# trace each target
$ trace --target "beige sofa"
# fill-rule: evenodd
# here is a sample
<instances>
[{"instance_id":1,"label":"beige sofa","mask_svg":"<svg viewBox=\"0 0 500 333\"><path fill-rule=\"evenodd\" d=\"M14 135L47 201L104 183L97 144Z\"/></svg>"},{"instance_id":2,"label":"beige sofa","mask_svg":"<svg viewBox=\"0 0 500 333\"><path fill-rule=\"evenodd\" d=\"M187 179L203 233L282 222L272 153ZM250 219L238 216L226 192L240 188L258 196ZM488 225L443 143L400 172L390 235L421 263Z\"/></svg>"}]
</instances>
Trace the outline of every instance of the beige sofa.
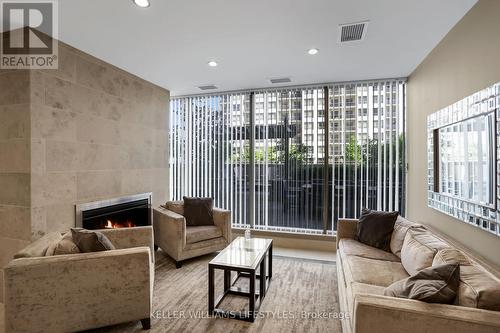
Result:
<instances>
[{"instance_id":1,"label":"beige sofa","mask_svg":"<svg viewBox=\"0 0 500 333\"><path fill-rule=\"evenodd\" d=\"M340 308L349 317L342 321L343 333L371 333L430 332L477 333L500 332L500 272L497 268L470 254L467 250L427 227L409 221L399 217L391 239L391 253L365 245L355 240L357 220L340 220L337 229L337 267ZM417 269L454 261L460 262L461 273L459 291L454 305L432 304L414 300L383 296L385 287L414 273Z\"/></svg>"},{"instance_id":2,"label":"beige sofa","mask_svg":"<svg viewBox=\"0 0 500 333\"><path fill-rule=\"evenodd\" d=\"M203 255L224 249L231 241L231 222L230 211L214 208L213 212L214 222L215 225L209 226L186 226L186 222L184 216L184 207L182 201L171 201L153 210L153 220L155 240L155 246L159 247L169 255L176 263L176 267L180 268L183 260Z\"/></svg>"},{"instance_id":3,"label":"beige sofa","mask_svg":"<svg viewBox=\"0 0 500 333\"><path fill-rule=\"evenodd\" d=\"M38 332L56 333L79 331L132 321L141 320L144 328L149 328L154 276L154 265L151 254L153 243L153 235L152 226L134 228L101 230L111 241L117 250L99 252L49 256L44 256L45 251L54 238L55 233L47 235L31 244L21 252L31 254L31 257L15 259L5 267L5 333Z\"/></svg>"}]
</instances>

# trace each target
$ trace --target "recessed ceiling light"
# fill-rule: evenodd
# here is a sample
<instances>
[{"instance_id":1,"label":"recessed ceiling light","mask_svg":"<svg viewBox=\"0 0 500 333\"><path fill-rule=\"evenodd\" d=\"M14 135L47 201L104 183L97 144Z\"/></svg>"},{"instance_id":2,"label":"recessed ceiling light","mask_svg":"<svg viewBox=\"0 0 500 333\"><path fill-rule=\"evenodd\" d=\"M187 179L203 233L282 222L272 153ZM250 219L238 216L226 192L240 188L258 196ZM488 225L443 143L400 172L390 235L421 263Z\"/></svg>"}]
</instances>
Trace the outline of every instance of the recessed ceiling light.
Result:
<instances>
[{"instance_id":1,"label":"recessed ceiling light","mask_svg":"<svg viewBox=\"0 0 500 333\"><path fill-rule=\"evenodd\" d=\"M150 1L148 0L133 0L134 3L138 6L142 8L146 8L150 6Z\"/></svg>"},{"instance_id":2,"label":"recessed ceiling light","mask_svg":"<svg viewBox=\"0 0 500 333\"><path fill-rule=\"evenodd\" d=\"M314 55L318 53L319 50L316 48L312 48L308 50L308 54L310 55Z\"/></svg>"},{"instance_id":3,"label":"recessed ceiling light","mask_svg":"<svg viewBox=\"0 0 500 333\"><path fill-rule=\"evenodd\" d=\"M208 66L212 67L216 67L218 65L216 61L209 61L208 64Z\"/></svg>"}]
</instances>

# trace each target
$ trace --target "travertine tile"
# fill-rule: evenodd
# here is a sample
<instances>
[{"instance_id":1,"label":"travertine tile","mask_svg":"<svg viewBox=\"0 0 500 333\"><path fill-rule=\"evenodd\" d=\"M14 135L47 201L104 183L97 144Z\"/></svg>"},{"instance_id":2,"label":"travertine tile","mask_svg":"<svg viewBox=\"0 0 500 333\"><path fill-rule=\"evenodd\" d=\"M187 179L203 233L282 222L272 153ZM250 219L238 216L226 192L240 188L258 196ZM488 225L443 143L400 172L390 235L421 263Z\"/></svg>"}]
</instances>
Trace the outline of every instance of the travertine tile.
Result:
<instances>
[{"instance_id":1,"label":"travertine tile","mask_svg":"<svg viewBox=\"0 0 500 333\"><path fill-rule=\"evenodd\" d=\"M53 108L64 109L69 109L73 107L75 102L76 97L75 91L76 89L74 84L69 81L62 80L62 79L51 76L45 75L44 83L45 89L45 96L44 100L46 105Z\"/></svg>"},{"instance_id":2,"label":"travertine tile","mask_svg":"<svg viewBox=\"0 0 500 333\"><path fill-rule=\"evenodd\" d=\"M29 244L31 242L24 240L16 239L5 237L0 237L0 267L3 267L7 264L12 260L14 255Z\"/></svg>"},{"instance_id":3,"label":"travertine tile","mask_svg":"<svg viewBox=\"0 0 500 333\"><path fill-rule=\"evenodd\" d=\"M4 106L0 106L0 141L8 140L13 139L22 139L24 138L29 139L30 133L30 104L19 104L21 105Z\"/></svg>"},{"instance_id":4,"label":"travertine tile","mask_svg":"<svg viewBox=\"0 0 500 333\"><path fill-rule=\"evenodd\" d=\"M98 198L119 196L121 193L121 171L95 171L93 172L79 172L77 175L77 196L78 200Z\"/></svg>"},{"instance_id":5,"label":"travertine tile","mask_svg":"<svg viewBox=\"0 0 500 333\"><path fill-rule=\"evenodd\" d=\"M122 150L121 146L109 145L90 144L78 143L78 170L120 170L123 166Z\"/></svg>"},{"instance_id":6,"label":"travertine tile","mask_svg":"<svg viewBox=\"0 0 500 333\"><path fill-rule=\"evenodd\" d=\"M34 71L30 71L30 100L32 104L36 104L45 105L45 91L44 76L42 72L37 70L32 70Z\"/></svg>"},{"instance_id":7,"label":"travertine tile","mask_svg":"<svg viewBox=\"0 0 500 333\"><path fill-rule=\"evenodd\" d=\"M168 146L168 139L169 141L168 135L168 131L166 130L160 130L156 129L152 131L153 135L153 146L156 147L163 147Z\"/></svg>"},{"instance_id":8,"label":"travertine tile","mask_svg":"<svg viewBox=\"0 0 500 333\"><path fill-rule=\"evenodd\" d=\"M55 171L75 171L80 167L78 158L79 144L75 142L56 141L46 140L46 169L48 172Z\"/></svg>"},{"instance_id":9,"label":"travertine tile","mask_svg":"<svg viewBox=\"0 0 500 333\"><path fill-rule=\"evenodd\" d=\"M103 144L120 144L120 134L117 122L100 118L80 114L77 117L77 139L79 142L83 142Z\"/></svg>"},{"instance_id":10,"label":"travertine tile","mask_svg":"<svg viewBox=\"0 0 500 333\"><path fill-rule=\"evenodd\" d=\"M153 86L145 81L128 76L123 75L122 79L121 84L122 97L127 100L131 100L140 103L150 103L152 99L153 95Z\"/></svg>"},{"instance_id":11,"label":"travertine tile","mask_svg":"<svg viewBox=\"0 0 500 333\"><path fill-rule=\"evenodd\" d=\"M32 207L42 206L64 202L74 202L76 199L76 174L70 172L64 173L56 172L58 173L34 174L31 175L32 201Z\"/></svg>"},{"instance_id":12,"label":"travertine tile","mask_svg":"<svg viewBox=\"0 0 500 333\"><path fill-rule=\"evenodd\" d=\"M58 69L52 70L42 70L47 74L61 78L70 81L74 82L76 75L76 60L77 56L67 47L59 43L58 54Z\"/></svg>"},{"instance_id":13,"label":"travertine tile","mask_svg":"<svg viewBox=\"0 0 500 333\"><path fill-rule=\"evenodd\" d=\"M76 62L76 83L85 86L117 96L120 96L122 76L119 72L110 66L100 65L96 63L88 61L80 57L77 57Z\"/></svg>"},{"instance_id":14,"label":"travertine tile","mask_svg":"<svg viewBox=\"0 0 500 333\"><path fill-rule=\"evenodd\" d=\"M0 204L13 205L25 206L29 206L30 202L30 173L0 173L0 189L2 189L0 192Z\"/></svg>"},{"instance_id":15,"label":"travertine tile","mask_svg":"<svg viewBox=\"0 0 500 333\"><path fill-rule=\"evenodd\" d=\"M0 268L0 333L5 333L4 328L5 330L5 325L3 324L5 319L4 318L4 281L4 270Z\"/></svg>"},{"instance_id":16,"label":"travertine tile","mask_svg":"<svg viewBox=\"0 0 500 333\"><path fill-rule=\"evenodd\" d=\"M31 139L31 173L42 173L46 172L46 154L45 139Z\"/></svg>"},{"instance_id":17,"label":"travertine tile","mask_svg":"<svg viewBox=\"0 0 500 333\"><path fill-rule=\"evenodd\" d=\"M73 203L65 203L63 204L59 204L46 206L45 209L46 209L47 229L51 231L65 232L69 230L70 228L75 227L75 207Z\"/></svg>"},{"instance_id":18,"label":"travertine tile","mask_svg":"<svg viewBox=\"0 0 500 333\"><path fill-rule=\"evenodd\" d=\"M5 237L26 240L30 240L30 209L27 207L14 206L0 205L0 236Z\"/></svg>"},{"instance_id":19,"label":"travertine tile","mask_svg":"<svg viewBox=\"0 0 500 333\"><path fill-rule=\"evenodd\" d=\"M30 102L29 75L28 71L15 71L9 72L0 75L0 105L21 104Z\"/></svg>"},{"instance_id":20,"label":"travertine tile","mask_svg":"<svg viewBox=\"0 0 500 333\"><path fill-rule=\"evenodd\" d=\"M126 170L122 171L122 194L132 194L148 192L152 192L153 188L153 184L156 180L153 178L154 174L152 170L144 169L138 170Z\"/></svg>"},{"instance_id":21,"label":"travertine tile","mask_svg":"<svg viewBox=\"0 0 500 333\"><path fill-rule=\"evenodd\" d=\"M124 122L119 122L120 130L120 134L121 138L120 143L127 146L136 145L136 146L151 147L153 144L153 139L155 132L149 127L139 124L130 123Z\"/></svg>"},{"instance_id":22,"label":"travertine tile","mask_svg":"<svg viewBox=\"0 0 500 333\"><path fill-rule=\"evenodd\" d=\"M57 139L61 140L76 141L76 114L71 111L58 109L40 105L32 105L32 110L31 114L32 122L31 128L32 134L32 138Z\"/></svg>"},{"instance_id":23,"label":"travertine tile","mask_svg":"<svg viewBox=\"0 0 500 333\"><path fill-rule=\"evenodd\" d=\"M46 214L46 208L44 207L32 207L31 210L31 240L35 240L43 236L47 233Z\"/></svg>"},{"instance_id":24,"label":"travertine tile","mask_svg":"<svg viewBox=\"0 0 500 333\"><path fill-rule=\"evenodd\" d=\"M161 148L154 148L152 151L153 163L152 167L155 168L166 168L168 163L168 157L167 150L166 146Z\"/></svg>"},{"instance_id":25,"label":"travertine tile","mask_svg":"<svg viewBox=\"0 0 500 333\"><path fill-rule=\"evenodd\" d=\"M30 142L26 139L21 139L19 140L13 140L0 142L0 172L5 173L15 173L13 172L22 173L30 173Z\"/></svg>"}]
</instances>

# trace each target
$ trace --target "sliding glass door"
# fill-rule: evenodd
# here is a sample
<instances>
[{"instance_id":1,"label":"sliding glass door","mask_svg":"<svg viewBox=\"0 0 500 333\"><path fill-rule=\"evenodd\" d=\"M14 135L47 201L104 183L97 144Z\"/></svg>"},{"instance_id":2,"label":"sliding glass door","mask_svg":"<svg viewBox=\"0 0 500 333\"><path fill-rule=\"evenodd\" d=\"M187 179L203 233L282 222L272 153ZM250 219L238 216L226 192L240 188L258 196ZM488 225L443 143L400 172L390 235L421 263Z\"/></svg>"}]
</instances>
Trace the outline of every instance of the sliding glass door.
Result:
<instances>
[{"instance_id":1,"label":"sliding glass door","mask_svg":"<svg viewBox=\"0 0 500 333\"><path fill-rule=\"evenodd\" d=\"M337 84L314 87L288 88L174 98L171 102L170 137L170 162L171 198L176 200L186 196L214 197L215 206L232 210L232 222L235 227L251 226L258 229L314 233L329 233L334 232L337 218L358 217L362 207L399 211L404 214L405 182L405 146L404 142L405 116L405 82L398 80L360 83Z\"/></svg>"}]
</instances>

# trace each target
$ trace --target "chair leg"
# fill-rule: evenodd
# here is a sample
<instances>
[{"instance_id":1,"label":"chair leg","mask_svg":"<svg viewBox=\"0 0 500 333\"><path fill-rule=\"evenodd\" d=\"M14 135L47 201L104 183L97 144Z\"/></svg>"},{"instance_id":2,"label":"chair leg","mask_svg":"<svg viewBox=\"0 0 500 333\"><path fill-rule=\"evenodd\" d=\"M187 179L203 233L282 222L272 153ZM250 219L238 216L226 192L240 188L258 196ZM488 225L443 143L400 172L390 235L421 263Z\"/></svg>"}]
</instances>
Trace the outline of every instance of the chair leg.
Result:
<instances>
[{"instance_id":1,"label":"chair leg","mask_svg":"<svg viewBox=\"0 0 500 333\"><path fill-rule=\"evenodd\" d=\"M176 261L176 268L178 269L182 267L182 261Z\"/></svg>"},{"instance_id":2,"label":"chair leg","mask_svg":"<svg viewBox=\"0 0 500 333\"><path fill-rule=\"evenodd\" d=\"M141 319L141 323L144 330L149 330L151 327L151 319L149 318L144 318L146 319Z\"/></svg>"}]
</instances>

